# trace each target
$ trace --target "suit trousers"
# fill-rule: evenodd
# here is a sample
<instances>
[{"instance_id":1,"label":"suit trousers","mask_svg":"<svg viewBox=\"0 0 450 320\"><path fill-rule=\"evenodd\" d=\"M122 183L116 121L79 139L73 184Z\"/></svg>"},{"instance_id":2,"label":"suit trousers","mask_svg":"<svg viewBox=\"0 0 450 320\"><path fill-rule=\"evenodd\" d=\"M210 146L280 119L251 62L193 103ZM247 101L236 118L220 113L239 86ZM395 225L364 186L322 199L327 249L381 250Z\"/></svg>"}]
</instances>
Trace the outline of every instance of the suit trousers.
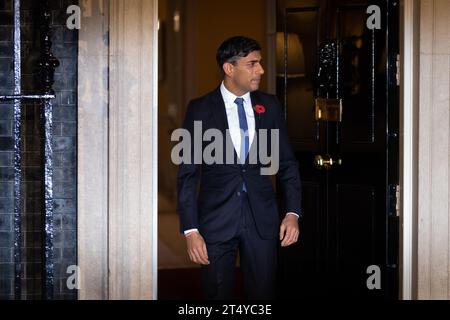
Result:
<instances>
[{"instance_id":1,"label":"suit trousers","mask_svg":"<svg viewBox=\"0 0 450 320\"><path fill-rule=\"evenodd\" d=\"M262 239L258 233L247 194L246 192L240 192L241 201L241 210L239 218L237 230L235 236L226 241L213 243L206 243L210 264L202 267L202 275L204 292L207 299L215 300L228 299L233 299L233 294L234 290L237 253L239 250L240 263L244 285L244 291L246 299L255 300L265 300L275 298L275 290L277 259L277 248L278 242L276 237L273 239Z\"/></svg>"}]
</instances>

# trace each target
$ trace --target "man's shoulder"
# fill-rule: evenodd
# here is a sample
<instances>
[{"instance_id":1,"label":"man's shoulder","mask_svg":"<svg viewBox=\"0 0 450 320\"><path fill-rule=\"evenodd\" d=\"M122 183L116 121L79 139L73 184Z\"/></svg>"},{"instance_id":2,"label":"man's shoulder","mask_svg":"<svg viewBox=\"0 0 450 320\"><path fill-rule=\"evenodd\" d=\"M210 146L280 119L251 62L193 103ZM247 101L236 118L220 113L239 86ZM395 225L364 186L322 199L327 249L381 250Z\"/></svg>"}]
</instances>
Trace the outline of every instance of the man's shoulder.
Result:
<instances>
[{"instance_id":1,"label":"man's shoulder","mask_svg":"<svg viewBox=\"0 0 450 320\"><path fill-rule=\"evenodd\" d=\"M269 99L273 99L277 97L276 96L272 94L259 90L255 90L257 91L254 91L251 93L261 98Z\"/></svg>"},{"instance_id":2,"label":"man's shoulder","mask_svg":"<svg viewBox=\"0 0 450 320\"><path fill-rule=\"evenodd\" d=\"M256 100L262 102L272 104L279 104L278 99L276 96L276 95L268 93L263 91L258 90L251 93L252 97L252 98L256 98Z\"/></svg>"},{"instance_id":3,"label":"man's shoulder","mask_svg":"<svg viewBox=\"0 0 450 320\"><path fill-rule=\"evenodd\" d=\"M261 91L257 90L257 91L252 92L252 102L254 105L259 104L263 105L265 107L266 111L270 113L270 114L280 112L281 105L276 95Z\"/></svg>"},{"instance_id":4,"label":"man's shoulder","mask_svg":"<svg viewBox=\"0 0 450 320\"><path fill-rule=\"evenodd\" d=\"M210 103L212 98L214 98L219 92L217 87L216 89L209 92L201 96L194 98L190 100L189 104L194 105L202 105L206 103Z\"/></svg>"},{"instance_id":5,"label":"man's shoulder","mask_svg":"<svg viewBox=\"0 0 450 320\"><path fill-rule=\"evenodd\" d=\"M221 98L220 87L217 88L201 96L194 98L190 100L189 104L197 108L202 106L211 104L213 102L217 103ZM268 104L269 107L274 107L280 104L279 103L277 96L260 90L256 90L251 93L252 100L255 99L254 103Z\"/></svg>"}]
</instances>

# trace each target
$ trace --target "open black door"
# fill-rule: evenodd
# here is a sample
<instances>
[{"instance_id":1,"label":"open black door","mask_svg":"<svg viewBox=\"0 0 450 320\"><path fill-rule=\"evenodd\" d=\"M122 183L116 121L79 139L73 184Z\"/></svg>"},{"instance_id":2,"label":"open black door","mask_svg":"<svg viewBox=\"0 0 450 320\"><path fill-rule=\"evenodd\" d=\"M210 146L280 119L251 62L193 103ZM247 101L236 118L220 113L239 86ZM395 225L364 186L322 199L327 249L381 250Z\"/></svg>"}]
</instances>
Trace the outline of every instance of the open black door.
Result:
<instances>
[{"instance_id":1,"label":"open black door","mask_svg":"<svg viewBox=\"0 0 450 320\"><path fill-rule=\"evenodd\" d=\"M281 249L280 270L280 298L291 298L323 296L346 297L375 297L393 299L398 298L398 221L395 197L398 181L398 114L399 104L397 72L398 42L398 2L393 0L372 1L328 0L306 1L278 0L278 31L277 35L278 61L277 93L284 105L289 134L299 162L302 181L303 210L304 218L301 224L301 241L294 246Z\"/></svg>"}]
</instances>

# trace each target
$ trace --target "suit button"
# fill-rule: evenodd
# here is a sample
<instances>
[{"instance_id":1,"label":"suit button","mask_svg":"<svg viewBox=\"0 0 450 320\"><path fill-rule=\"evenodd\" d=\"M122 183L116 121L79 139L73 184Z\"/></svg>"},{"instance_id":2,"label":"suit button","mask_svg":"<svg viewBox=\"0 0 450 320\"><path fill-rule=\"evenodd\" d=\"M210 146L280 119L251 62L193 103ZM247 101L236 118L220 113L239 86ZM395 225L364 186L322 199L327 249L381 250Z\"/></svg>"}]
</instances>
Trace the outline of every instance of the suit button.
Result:
<instances>
[{"instance_id":1,"label":"suit button","mask_svg":"<svg viewBox=\"0 0 450 320\"><path fill-rule=\"evenodd\" d=\"M242 169L242 172L245 173L246 171L246 169Z\"/></svg>"},{"instance_id":2,"label":"suit button","mask_svg":"<svg viewBox=\"0 0 450 320\"><path fill-rule=\"evenodd\" d=\"M241 194L242 193L238 191L237 194L237 196L240 196Z\"/></svg>"}]
</instances>

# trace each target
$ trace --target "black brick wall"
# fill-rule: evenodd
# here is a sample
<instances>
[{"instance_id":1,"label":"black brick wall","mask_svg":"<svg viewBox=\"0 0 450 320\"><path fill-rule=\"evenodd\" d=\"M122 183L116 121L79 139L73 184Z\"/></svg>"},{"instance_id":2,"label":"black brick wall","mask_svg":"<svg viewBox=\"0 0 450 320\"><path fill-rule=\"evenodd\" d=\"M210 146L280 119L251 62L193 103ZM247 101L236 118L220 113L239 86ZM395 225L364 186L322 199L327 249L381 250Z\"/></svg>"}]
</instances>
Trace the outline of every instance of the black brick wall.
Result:
<instances>
[{"instance_id":1,"label":"black brick wall","mask_svg":"<svg viewBox=\"0 0 450 320\"><path fill-rule=\"evenodd\" d=\"M5 299L9 299L13 298L13 282L14 274L13 251L13 216L14 208L13 195L11 191L14 179L13 174L14 170L13 165L13 142L11 133L13 112L12 103L8 103L0 101L0 298ZM13 61L12 56L12 2L11 0L0 1L0 94L7 94L13 93L13 78L11 75L11 70Z\"/></svg>"},{"instance_id":2,"label":"black brick wall","mask_svg":"<svg viewBox=\"0 0 450 320\"><path fill-rule=\"evenodd\" d=\"M78 1L57 0L49 2L52 12L52 52L60 62L60 67L56 69L54 87L56 96L53 102L54 138L53 136L54 164L54 256L55 278L54 299L76 299L76 290L69 290L66 285L68 275L66 271L68 266L76 264L76 142L77 120L76 102L77 74L77 48L78 34L76 30L66 29L66 7L72 4L78 4ZM22 261L23 265L22 284L22 299L40 299L42 286L41 276L42 266L43 182L43 122L40 104L27 102L22 105L22 160L23 180L22 187L23 199L22 224ZM0 299L12 299L14 270L13 255L13 182L14 178L13 161L12 117L13 117L12 103L1 103L0 108ZM22 88L25 93L34 93L39 87L39 81L37 61L40 55L39 22L39 1L21 0L22 28ZM12 0L1 0L0 5L0 94L13 92L13 50L12 41L13 37Z\"/></svg>"}]
</instances>

